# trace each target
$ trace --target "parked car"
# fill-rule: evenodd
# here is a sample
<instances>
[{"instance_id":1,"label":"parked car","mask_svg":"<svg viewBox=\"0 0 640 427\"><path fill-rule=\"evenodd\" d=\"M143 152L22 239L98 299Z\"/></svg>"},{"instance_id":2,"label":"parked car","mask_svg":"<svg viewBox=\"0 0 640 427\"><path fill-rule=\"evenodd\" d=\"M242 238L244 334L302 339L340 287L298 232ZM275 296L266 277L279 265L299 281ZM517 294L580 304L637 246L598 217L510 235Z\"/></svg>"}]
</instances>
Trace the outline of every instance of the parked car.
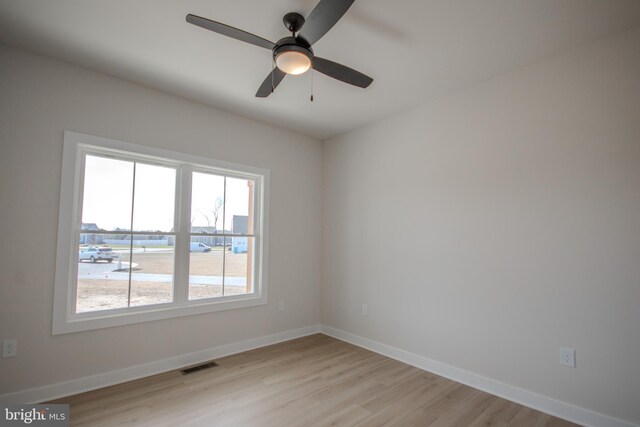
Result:
<instances>
[{"instance_id":1,"label":"parked car","mask_svg":"<svg viewBox=\"0 0 640 427\"><path fill-rule=\"evenodd\" d=\"M194 242L193 241L190 245L190 252L209 252L211 251L211 247L202 243Z\"/></svg>"},{"instance_id":2,"label":"parked car","mask_svg":"<svg viewBox=\"0 0 640 427\"><path fill-rule=\"evenodd\" d=\"M118 254L111 249L113 248L105 247L88 246L86 247L81 247L79 253L79 262L82 262L83 260L87 260L94 263L100 260L105 260L111 263L114 259L118 258Z\"/></svg>"}]
</instances>

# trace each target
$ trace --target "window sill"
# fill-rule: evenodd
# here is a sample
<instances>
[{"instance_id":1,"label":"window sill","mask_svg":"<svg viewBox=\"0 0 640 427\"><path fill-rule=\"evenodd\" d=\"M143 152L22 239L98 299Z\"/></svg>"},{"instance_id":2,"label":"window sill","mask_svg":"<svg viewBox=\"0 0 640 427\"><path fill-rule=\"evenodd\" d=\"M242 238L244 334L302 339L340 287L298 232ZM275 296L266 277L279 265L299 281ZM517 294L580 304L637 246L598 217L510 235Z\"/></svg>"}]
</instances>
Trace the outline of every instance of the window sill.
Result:
<instances>
[{"instance_id":1,"label":"window sill","mask_svg":"<svg viewBox=\"0 0 640 427\"><path fill-rule=\"evenodd\" d=\"M57 335L99 329L132 324L173 318L243 308L267 304L267 297L254 294L217 298L213 300L190 301L180 305L175 303L141 307L133 309L114 310L90 312L73 315L69 315L64 319L54 319L52 334Z\"/></svg>"}]
</instances>

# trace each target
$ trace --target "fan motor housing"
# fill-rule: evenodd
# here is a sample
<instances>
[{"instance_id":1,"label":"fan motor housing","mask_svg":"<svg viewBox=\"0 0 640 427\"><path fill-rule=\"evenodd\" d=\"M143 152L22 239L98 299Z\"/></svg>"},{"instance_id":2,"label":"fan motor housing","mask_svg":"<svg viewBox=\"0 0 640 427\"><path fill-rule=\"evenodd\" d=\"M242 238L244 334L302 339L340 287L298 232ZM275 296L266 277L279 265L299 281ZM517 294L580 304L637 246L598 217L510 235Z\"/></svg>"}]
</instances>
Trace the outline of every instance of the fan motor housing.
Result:
<instances>
[{"instance_id":1,"label":"fan motor housing","mask_svg":"<svg viewBox=\"0 0 640 427\"><path fill-rule=\"evenodd\" d=\"M313 58L313 51L307 42L300 38L287 37L278 41L275 48L273 50L273 57L276 58L282 53L292 51L299 52L307 56L312 60Z\"/></svg>"}]
</instances>

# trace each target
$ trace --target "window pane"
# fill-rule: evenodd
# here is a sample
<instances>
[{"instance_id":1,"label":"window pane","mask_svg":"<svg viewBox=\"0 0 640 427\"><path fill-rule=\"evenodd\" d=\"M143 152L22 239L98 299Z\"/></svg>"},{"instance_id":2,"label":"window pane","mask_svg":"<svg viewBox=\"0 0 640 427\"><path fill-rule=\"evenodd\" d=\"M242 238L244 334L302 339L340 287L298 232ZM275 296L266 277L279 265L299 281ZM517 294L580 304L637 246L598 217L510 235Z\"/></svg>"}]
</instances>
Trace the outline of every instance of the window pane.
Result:
<instances>
[{"instance_id":1,"label":"window pane","mask_svg":"<svg viewBox=\"0 0 640 427\"><path fill-rule=\"evenodd\" d=\"M174 230L175 194L176 184L176 169L160 166L137 163L135 173L135 189L133 231L147 231L170 232Z\"/></svg>"},{"instance_id":2,"label":"window pane","mask_svg":"<svg viewBox=\"0 0 640 427\"><path fill-rule=\"evenodd\" d=\"M237 234L249 234L253 233L253 222L250 207L252 207L253 191L254 182L250 180L233 178L226 178L226 185L225 222L225 229Z\"/></svg>"},{"instance_id":3,"label":"window pane","mask_svg":"<svg viewBox=\"0 0 640 427\"><path fill-rule=\"evenodd\" d=\"M103 234L80 234L78 257L78 266L76 304L76 313L123 308L128 306L128 294L129 282L128 265L123 255L128 249L129 242L119 239L120 245L112 245L107 242L114 241L114 237L120 238L125 237Z\"/></svg>"},{"instance_id":4,"label":"window pane","mask_svg":"<svg viewBox=\"0 0 640 427\"><path fill-rule=\"evenodd\" d=\"M85 165L82 212L82 230L129 230L131 222L131 209L133 185L133 162L95 156L87 155L85 159Z\"/></svg>"},{"instance_id":5,"label":"window pane","mask_svg":"<svg viewBox=\"0 0 640 427\"><path fill-rule=\"evenodd\" d=\"M224 247L223 244L223 237L207 236L192 236L190 247L189 296L190 300L204 299L218 297L222 296L223 256Z\"/></svg>"},{"instance_id":6,"label":"window pane","mask_svg":"<svg viewBox=\"0 0 640 427\"><path fill-rule=\"evenodd\" d=\"M224 280L223 295L236 295L249 293L253 292L252 285L252 269L254 238L250 237L233 237L231 247L228 247L225 253L225 273Z\"/></svg>"},{"instance_id":7,"label":"window pane","mask_svg":"<svg viewBox=\"0 0 640 427\"><path fill-rule=\"evenodd\" d=\"M191 233L223 233L222 229L224 202L224 177L216 175L196 172L192 174L191 226Z\"/></svg>"},{"instance_id":8,"label":"window pane","mask_svg":"<svg viewBox=\"0 0 640 427\"><path fill-rule=\"evenodd\" d=\"M174 253L174 236L162 236L162 241L157 238L161 236L144 236L136 235L133 244L133 250L131 256L132 263L131 280L131 294L130 307L168 303L173 301Z\"/></svg>"}]
</instances>

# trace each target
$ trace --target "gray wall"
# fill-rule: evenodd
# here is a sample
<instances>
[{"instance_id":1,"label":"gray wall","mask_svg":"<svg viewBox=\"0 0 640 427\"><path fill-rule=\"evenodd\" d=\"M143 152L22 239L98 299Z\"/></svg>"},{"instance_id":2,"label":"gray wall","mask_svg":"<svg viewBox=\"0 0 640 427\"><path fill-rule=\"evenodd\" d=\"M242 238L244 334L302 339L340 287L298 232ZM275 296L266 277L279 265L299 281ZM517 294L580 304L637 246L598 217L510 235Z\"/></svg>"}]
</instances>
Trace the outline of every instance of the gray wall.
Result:
<instances>
[{"instance_id":1,"label":"gray wall","mask_svg":"<svg viewBox=\"0 0 640 427\"><path fill-rule=\"evenodd\" d=\"M640 28L535 64L327 142L324 159L322 321L327 325L550 397L640 424L640 76ZM562 345L577 349L577 369L559 366L559 349ZM360 316L360 304L368 303L368 317Z\"/></svg>"},{"instance_id":2,"label":"gray wall","mask_svg":"<svg viewBox=\"0 0 640 427\"><path fill-rule=\"evenodd\" d=\"M322 145L317 141L81 68L0 46L0 271L0 338L18 338L18 358L0 360L0 394L92 375L274 333L317 324L319 320L321 175ZM54 270L63 137L64 129L270 169L271 173L271 204L268 305L257 307L57 336L51 335ZM277 312L278 300L286 300L286 312Z\"/></svg>"}]
</instances>

